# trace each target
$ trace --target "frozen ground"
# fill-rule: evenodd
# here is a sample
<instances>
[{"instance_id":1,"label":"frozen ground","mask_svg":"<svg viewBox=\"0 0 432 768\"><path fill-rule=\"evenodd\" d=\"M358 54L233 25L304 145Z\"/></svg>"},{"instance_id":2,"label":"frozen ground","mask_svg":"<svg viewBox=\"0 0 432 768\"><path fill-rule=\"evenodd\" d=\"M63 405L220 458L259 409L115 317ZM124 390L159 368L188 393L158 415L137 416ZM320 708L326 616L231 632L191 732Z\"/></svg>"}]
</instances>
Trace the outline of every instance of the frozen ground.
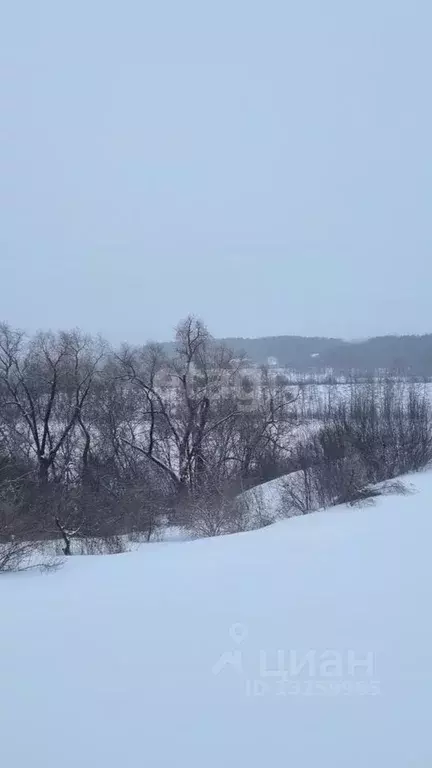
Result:
<instances>
[{"instance_id":1,"label":"frozen ground","mask_svg":"<svg viewBox=\"0 0 432 768\"><path fill-rule=\"evenodd\" d=\"M410 496L381 498L374 507L353 510L340 508L282 522L259 531L216 539L147 545L134 552L117 556L72 558L58 573L43 575L34 572L0 577L0 682L0 728L2 765L8 768L110 768L139 766L193 768L285 766L378 766L426 766L431 764L430 716L432 692L431 543L432 535L432 474L412 477L419 492Z\"/></svg>"}]
</instances>

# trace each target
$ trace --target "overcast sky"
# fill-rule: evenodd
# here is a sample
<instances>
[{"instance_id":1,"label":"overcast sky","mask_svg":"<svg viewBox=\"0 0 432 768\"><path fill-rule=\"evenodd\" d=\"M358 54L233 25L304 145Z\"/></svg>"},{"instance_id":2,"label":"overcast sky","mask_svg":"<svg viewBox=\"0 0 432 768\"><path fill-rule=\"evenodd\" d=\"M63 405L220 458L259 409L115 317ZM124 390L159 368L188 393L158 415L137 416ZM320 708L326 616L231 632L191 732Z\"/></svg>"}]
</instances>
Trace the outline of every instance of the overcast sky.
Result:
<instances>
[{"instance_id":1,"label":"overcast sky","mask_svg":"<svg viewBox=\"0 0 432 768\"><path fill-rule=\"evenodd\" d=\"M202 316L216 336L297 334L360 337L390 332L432 332L432 154L431 49L432 3L428 0L117 0L16 0L2 4L0 32L0 244L1 318L26 329L78 327L101 332L111 340L169 339L176 321L190 312Z\"/></svg>"}]
</instances>

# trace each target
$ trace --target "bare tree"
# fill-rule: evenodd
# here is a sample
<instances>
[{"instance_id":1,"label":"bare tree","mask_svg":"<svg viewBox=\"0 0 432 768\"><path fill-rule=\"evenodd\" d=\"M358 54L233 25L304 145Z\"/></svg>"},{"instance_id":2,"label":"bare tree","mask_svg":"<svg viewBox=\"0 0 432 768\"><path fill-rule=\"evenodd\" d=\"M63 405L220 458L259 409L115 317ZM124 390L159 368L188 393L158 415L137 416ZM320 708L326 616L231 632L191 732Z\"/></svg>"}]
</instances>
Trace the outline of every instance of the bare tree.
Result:
<instances>
[{"instance_id":1,"label":"bare tree","mask_svg":"<svg viewBox=\"0 0 432 768\"><path fill-rule=\"evenodd\" d=\"M0 407L10 443L19 446L36 459L40 485L47 485L50 474L54 473L57 458L78 424L83 429L82 413L96 375L103 351L95 346L92 340L76 331L56 334L40 333L30 341L23 334L3 324L0 328Z\"/></svg>"},{"instance_id":2,"label":"bare tree","mask_svg":"<svg viewBox=\"0 0 432 768\"><path fill-rule=\"evenodd\" d=\"M41 531L37 524L37 519L33 509L26 501L18 478L14 480L10 479L0 481L0 573L38 568L45 570L58 568L62 563L40 538Z\"/></svg>"},{"instance_id":3,"label":"bare tree","mask_svg":"<svg viewBox=\"0 0 432 768\"><path fill-rule=\"evenodd\" d=\"M201 479L213 468L213 459L209 449L212 445L212 438L220 427L242 416L234 399L226 396L226 392L241 363L235 360L231 351L215 343L201 322L189 317L177 328L175 357L169 359L158 346L148 346L140 350L123 349L120 361L124 377L141 399L140 416L139 422L128 426L128 432L122 438L123 442L141 453L169 478L177 493L190 493L201 484Z\"/></svg>"}]
</instances>

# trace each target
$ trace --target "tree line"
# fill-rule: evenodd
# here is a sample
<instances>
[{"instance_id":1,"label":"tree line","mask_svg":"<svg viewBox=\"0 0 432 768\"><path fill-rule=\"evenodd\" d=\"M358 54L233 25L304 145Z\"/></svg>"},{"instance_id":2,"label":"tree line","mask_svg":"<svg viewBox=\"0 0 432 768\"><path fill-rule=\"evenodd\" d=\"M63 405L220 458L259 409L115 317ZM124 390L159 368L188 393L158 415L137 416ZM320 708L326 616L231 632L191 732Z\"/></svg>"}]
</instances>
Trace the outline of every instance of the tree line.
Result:
<instances>
[{"instance_id":1,"label":"tree line","mask_svg":"<svg viewBox=\"0 0 432 768\"><path fill-rule=\"evenodd\" d=\"M178 324L172 349L156 344L114 349L103 340L77 331L39 333L30 337L6 324L0 325L0 570L14 567L29 558L37 543L58 539L64 553L122 550L125 537L150 538L163 526L176 525L204 536L252 528L269 522L265 509L249 510L242 491L291 472L297 484L286 496L285 514L358 498L367 485L426 465L432 457L431 404L424 390L387 379L357 386L355 382L342 398L334 396L306 404L305 389L291 386L287 379L263 367L254 373L259 382L253 381L245 358L225 344L215 341L202 321L190 316Z\"/></svg>"},{"instance_id":2,"label":"tree line","mask_svg":"<svg viewBox=\"0 0 432 768\"><path fill-rule=\"evenodd\" d=\"M423 335L389 335L357 341L347 341L342 339L284 336L250 339L233 338L226 341L234 350L245 352L251 360L259 364L265 364L270 356L276 358L280 365L303 374L322 374L331 369L335 376L349 376L353 371L357 374L374 374L384 370L393 375L397 375L430 381L432 377L432 333Z\"/></svg>"},{"instance_id":3,"label":"tree line","mask_svg":"<svg viewBox=\"0 0 432 768\"><path fill-rule=\"evenodd\" d=\"M159 520L184 521L188 510L201 499L233 498L240 488L284 472L288 466L288 454L281 441L292 416L293 393L264 378L259 395L251 399L243 359L223 344L216 343L202 322L189 316L176 329L174 354L167 355L161 345L126 346L114 350L104 341L79 332L39 333L31 338L3 323L0 329L0 489L4 507L9 510L8 530L19 527L19 535L34 539L62 535L66 554L70 554L72 537L113 537L132 532L152 534Z\"/></svg>"}]
</instances>

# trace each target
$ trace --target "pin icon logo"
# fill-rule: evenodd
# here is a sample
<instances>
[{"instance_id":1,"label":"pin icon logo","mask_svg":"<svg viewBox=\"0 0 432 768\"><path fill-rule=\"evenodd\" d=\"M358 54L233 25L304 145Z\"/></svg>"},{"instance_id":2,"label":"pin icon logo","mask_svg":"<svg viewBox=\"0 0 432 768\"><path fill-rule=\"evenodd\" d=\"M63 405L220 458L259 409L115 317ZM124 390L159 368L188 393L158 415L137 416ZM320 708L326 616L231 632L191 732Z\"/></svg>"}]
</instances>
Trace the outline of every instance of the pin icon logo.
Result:
<instances>
[{"instance_id":1,"label":"pin icon logo","mask_svg":"<svg viewBox=\"0 0 432 768\"><path fill-rule=\"evenodd\" d=\"M218 675L226 666L234 667L237 672L243 673L242 653L238 648L237 650L225 652L219 659L217 663L213 666L212 671L214 675ZM229 631L229 635L232 641L239 647L246 639L248 635L247 629L243 624L237 623L232 625Z\"/></svg>"},{"instance_id":2,"label":"pin icon logo","mask_svg":"<svg viewBox=\"0 0 432 768\"><path fill-rule=\"evenodd\" d=\"M243 624L237 623L232 625L229 631L229 635L235 644L239 645L244 642L248 635L247 628Z\"/></svg>"}]
</instances>

